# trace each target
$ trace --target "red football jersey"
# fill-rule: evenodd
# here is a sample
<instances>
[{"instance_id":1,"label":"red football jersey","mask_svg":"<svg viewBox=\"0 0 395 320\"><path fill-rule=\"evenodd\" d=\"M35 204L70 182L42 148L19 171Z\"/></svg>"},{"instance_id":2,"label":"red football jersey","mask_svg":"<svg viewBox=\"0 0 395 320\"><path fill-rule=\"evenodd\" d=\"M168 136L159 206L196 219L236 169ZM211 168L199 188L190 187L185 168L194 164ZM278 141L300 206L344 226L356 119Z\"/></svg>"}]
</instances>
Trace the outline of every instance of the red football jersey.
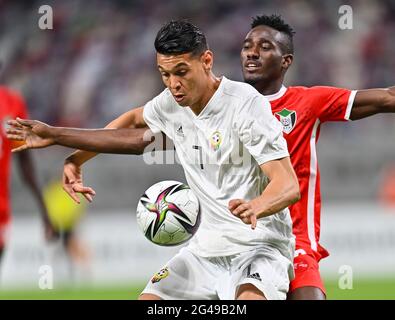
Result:
<instances>
[{"instance_id":1,"label":"red football jersey","mask_svg":"<svg viewBox=\"0 0 395 320\"><path fill-rule=\"evenodd\" d=\"M273 95L267 96L271 104L273 113L282 122L284 136L287 141L291 160L299 181L301 194L301 200L290 207L291 216L293 221L293 231L296 237L296 249L307 249L315 255L318 261L330 254L319 244L320 232L320 215L321 207L320 184L320 176L317 159L316 146L320 132L320 125L327 121L348 121L356 92L345 89L329 87L291 87L287 88L283 86L279 92Z\"/></svg>"},{"instance_id":2,"label":"red football jersey","mask_svg":"<svg viewBox=\"0 0 395 320\"><path fill-rule=\"evenodd\" d=\"M6 138L5 133L6 121L10 119L14 119L17 117L28 118L25 104L21 96L7 88L0 86L0 225L8 223L10 208L9 189L10 164L11 152L11 141Z\"/></svg>"}]
</instances>

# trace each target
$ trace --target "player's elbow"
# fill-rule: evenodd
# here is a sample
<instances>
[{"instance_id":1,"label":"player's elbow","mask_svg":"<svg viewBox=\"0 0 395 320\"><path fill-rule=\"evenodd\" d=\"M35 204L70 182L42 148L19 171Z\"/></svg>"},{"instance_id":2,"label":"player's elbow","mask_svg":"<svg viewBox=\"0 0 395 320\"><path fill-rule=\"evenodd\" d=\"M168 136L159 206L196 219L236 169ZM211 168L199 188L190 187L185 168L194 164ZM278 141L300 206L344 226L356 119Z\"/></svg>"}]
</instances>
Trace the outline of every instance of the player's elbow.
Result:
<instances>
[{"instance_id":1,"label":"player's elbow","mask_svg":"<svg viewBox=\"0 0 395 320\"><path fill-rule=\"evenodd\" d=\"M386 111L386 112L395 113L395 87L392 87L388 89L387 94L384 100L384 106L383 106Z\"/></svg>"},{"instance_id":2,"label":"player's elbow","mask_svg":"<svg viewBox=\"0 0 395 320\"><path fill-rule=\"evenodd\" d=\"M296 203L297 202L301 199L301 195L299 187L296 189L295 189L292 195L292 204Z\"/></svg>"},{"instance_id":3,"label":"player's elbow","mask_svg":"<svg viewBox=\"0 0 395 320\"><path fill-rule=\"evenodd\" d=\"M299 186L298 181L292 181L294 182L290 183L288 195L290 204L291 205L297 202L301 199L300 187Z\"/></svg>"}]
</instances>

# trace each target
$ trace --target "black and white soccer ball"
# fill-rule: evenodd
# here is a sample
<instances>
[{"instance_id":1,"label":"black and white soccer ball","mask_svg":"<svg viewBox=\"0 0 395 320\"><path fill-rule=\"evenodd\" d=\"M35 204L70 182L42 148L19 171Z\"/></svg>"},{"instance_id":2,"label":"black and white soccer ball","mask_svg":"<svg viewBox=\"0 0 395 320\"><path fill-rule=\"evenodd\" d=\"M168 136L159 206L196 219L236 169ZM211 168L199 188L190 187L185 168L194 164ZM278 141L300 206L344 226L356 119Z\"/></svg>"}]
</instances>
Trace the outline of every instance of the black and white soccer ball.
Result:
<instances>
[{"instance_id":1,"label":"black and white soccer ball","mask_svg":"<svg viewBox=\"0 0 395 320\"><path fill-rule=\"evenodd\" d=\"M140 199L137 208L137 221L140 228L146 237L153 243L163 246L172 246L179 245L189 240L196 232L200 223L200 207L198 199L188 186L178 181L162 181L151 186L143 195Z\"/></svg>"}]
</instances>

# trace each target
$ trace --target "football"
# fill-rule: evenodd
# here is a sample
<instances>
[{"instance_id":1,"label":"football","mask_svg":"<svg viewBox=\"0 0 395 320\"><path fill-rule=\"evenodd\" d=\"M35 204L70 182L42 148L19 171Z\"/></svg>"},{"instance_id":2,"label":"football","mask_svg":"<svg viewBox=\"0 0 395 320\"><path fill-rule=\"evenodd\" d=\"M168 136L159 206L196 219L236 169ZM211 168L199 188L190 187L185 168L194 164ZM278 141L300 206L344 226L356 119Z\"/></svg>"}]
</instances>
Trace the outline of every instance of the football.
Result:
<instances>
[{"instance_id":1,"label":"football","mask_svg":"<svg viewBox=\"0 0 395 320\"><path fill-rule=\"evenodd\" d=\"M137 208L137 222L144 235L152 242L158 245L165 246L172 246L179 245L189 240L196 232L200 223L200 207L198 199L188 186L178 181L163 181L155 184L146 190L140 199Z\"/></svg>"}]
</instances>

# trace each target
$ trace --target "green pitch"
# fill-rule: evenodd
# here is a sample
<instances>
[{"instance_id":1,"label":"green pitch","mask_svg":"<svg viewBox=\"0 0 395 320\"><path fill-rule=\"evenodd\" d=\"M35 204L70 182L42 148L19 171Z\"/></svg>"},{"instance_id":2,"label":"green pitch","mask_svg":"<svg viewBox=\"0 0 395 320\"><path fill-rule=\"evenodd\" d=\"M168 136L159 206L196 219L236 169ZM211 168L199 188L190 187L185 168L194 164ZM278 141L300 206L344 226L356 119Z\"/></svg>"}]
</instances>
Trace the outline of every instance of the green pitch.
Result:
<instances>
[{"instance_id":1,"label":"green pitch","mask_svg":"<svg viewBox=\"0 0 395 320\"><path fill-rule=\"evenodd\" d=\"M141 285L132 285L124 287L108 287L91 289L87 288L52 290L26 290L4 291L0 291L0 300L8 299L12 300L16 299L43 300L57 299L66 300L72 299L77 300L136 300L144 285ZM335 300L373 299L388 299L395 300L395 278L391 279L373 280L363 279L365 280L354 280L353 285L353 289L345 290L340 290L336 281L326 281L328 299Z\"/></svg>"}]
</instances>

